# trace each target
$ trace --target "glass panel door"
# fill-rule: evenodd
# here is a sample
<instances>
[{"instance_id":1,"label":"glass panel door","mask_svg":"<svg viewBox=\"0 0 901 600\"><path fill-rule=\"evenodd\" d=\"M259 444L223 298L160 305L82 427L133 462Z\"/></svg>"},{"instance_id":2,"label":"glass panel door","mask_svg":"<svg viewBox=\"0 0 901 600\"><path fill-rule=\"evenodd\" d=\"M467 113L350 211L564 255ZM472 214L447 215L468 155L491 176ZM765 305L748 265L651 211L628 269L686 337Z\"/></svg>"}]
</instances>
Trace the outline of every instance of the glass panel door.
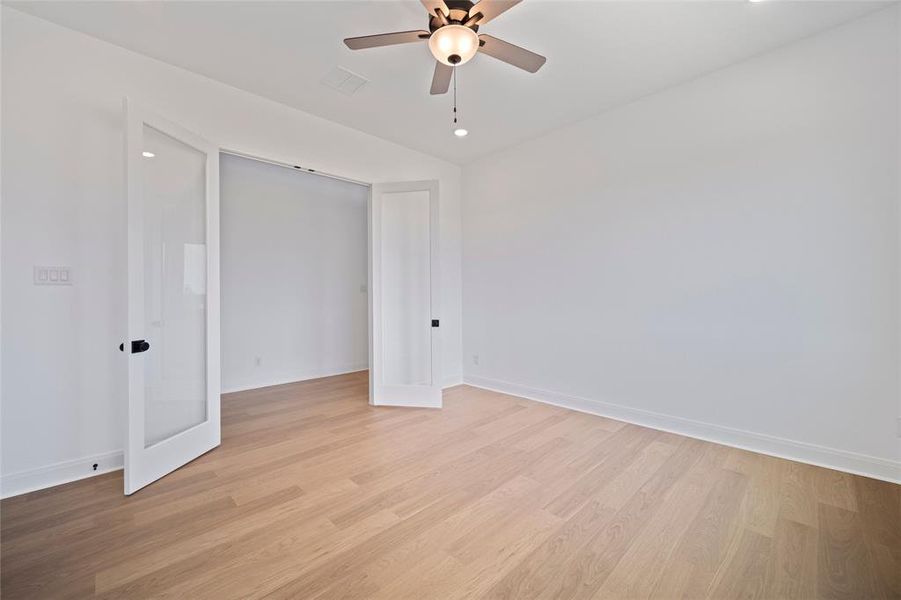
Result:
<instances>
[{"instance_id":1,"label":"glass panel door","mask_svg":"<svg viewBox=\"0 0 901 600\"><path fill-rule=\"evenodd\" d=\"M217 446L220 440L219 396L218 148L187 130L125 100L128 225L128 339L122 346L128 362L128 418L125 457L125 493L132 493Z\"/></svg>"},{"instance_id":2,"label":"glass panel door","mask_svg":"<svg viewBox=\"0 0 901 600\"><path fill-rule=\"evenodd\" d=\"M382 196L382 243L381 254L384 369L382 379L384 383L394 385L431 385L431 331L429 191L412 191L408 192L387 193Z\"/></svg>"},{"instance_id":3,"label":"glass panel door","mask_svg":"<svg viewBox=\"0 0 901 600\"><path fill-rule=\"evenodd\" d=\"M370 399L372 404L385 405L439 407L441 403L439 336L440 326L436 304L438 297L438 182L420 182L377 184L372 187L371 249L372 261L372 363Z\"/></svg>"}]
</instances>

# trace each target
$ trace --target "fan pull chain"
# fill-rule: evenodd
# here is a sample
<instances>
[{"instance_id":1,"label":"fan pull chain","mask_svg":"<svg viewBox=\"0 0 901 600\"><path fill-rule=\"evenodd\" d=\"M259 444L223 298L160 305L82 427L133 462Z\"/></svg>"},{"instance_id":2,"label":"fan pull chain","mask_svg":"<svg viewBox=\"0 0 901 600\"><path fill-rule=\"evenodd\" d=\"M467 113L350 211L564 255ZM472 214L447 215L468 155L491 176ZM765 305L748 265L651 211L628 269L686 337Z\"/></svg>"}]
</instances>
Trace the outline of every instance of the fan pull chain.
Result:
<instances>
[{"instance_id":1,"label":"fan pull chain","mask_svg":"<svg viewBox=\"0 0 901 600\"><path fill-rule=\"evenodd\" d=\"M458 126L457 92L457 88L456 65L454 65L452 74L453 82L453 132L456 137L465 137L468 133L466 129Z\"/></svg>"},{"instance_id":2,"label":"fan pull chain","mask_svg":"<svg viewBox=\"0 0 901 600\"><path fill-rule=\"evenodd\" d=\"M455 64L453 67L453 90L454 94L453 99L453 122L456 127L457 121L457 93L456 70L457 68Z\"/></svg>"}]
</instances>

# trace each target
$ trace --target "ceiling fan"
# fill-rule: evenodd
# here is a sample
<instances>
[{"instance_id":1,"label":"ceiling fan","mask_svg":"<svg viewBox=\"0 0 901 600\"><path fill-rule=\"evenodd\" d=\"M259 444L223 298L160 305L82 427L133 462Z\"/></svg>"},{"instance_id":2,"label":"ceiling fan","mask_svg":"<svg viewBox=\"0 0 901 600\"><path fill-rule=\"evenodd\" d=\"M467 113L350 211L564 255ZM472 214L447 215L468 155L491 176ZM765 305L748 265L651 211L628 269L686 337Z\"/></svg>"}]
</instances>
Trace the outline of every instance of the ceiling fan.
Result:
<instances>
[{"instance_id":1,"label":"ceiling fan","mask_svg":"<svg viewBox=\"0 0 901 600\"><path fill-rule=\"evenodd\" d=\"M522 0L481 0L476 3L466 0L420 0L430 14L429 31L423 30L407 31L348 38L343 41L352 50L416 42L427 41L436 62L431 88L431 94L443 94L448 91L454 67L466 63L479 51L492 57L532 73L536 72L546 62L547 58L489 35L477 33L481 26L518 4Z\"/></svg>"}]
</instances>

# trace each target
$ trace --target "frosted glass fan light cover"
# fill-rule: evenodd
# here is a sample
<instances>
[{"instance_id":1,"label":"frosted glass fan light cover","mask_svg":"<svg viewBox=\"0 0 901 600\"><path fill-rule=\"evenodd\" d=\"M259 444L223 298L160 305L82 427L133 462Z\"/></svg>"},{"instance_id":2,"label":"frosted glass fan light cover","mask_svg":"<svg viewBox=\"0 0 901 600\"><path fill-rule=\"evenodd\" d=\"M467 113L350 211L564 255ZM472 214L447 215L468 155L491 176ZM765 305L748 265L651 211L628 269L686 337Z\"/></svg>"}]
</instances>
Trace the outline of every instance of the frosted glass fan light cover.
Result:
<instances>
[{"instance_id":1,"label":"frosted glass fan light cover","mask_svg":"<svg viewBox=\"0 0 901 600\"><path fill-rule=\"evenodd\" d=\"M479 45L478 35L470 28L460 25L447 25L435 31L429 39L429 47L432 53L439 62L451 66L463 64L472 58L477 52ZM457 56L461 59L455 63L450 61L451 56Z\"/></svg>"}]
</instances>

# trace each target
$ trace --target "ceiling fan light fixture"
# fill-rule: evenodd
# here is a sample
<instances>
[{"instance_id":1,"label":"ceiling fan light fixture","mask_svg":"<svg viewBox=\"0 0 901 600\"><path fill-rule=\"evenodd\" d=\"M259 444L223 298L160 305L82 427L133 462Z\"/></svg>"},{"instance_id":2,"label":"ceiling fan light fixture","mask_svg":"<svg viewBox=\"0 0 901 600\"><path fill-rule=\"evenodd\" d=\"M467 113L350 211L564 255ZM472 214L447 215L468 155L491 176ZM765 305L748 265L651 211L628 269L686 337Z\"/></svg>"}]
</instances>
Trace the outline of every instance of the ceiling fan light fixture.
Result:
<instances>
[{"instance_id":1,"label":"ceiling fan light fixture","mask_svg":"<svg viewBox=\"0 0 901 600\"><path fill-rule=\"evenodd\" d=\"M546 62L545 57L490 35L477 33L482 27L521 2L523 0L420 0L429 17L427 29L413 30L345 38L343 43L353 51L389 46L427 42L430 50L436 60L430 88L430 95L447 94L452 79L456 81L456 66L468 63L478 52L531 73L537 72Z\"/></svg>"},{"instance_id":2,"label":"ceiling fan light fixture","mask_svg":"<svg viewBox=\"0 0 901 600\"><path fill-rule=\"evenodd\" d=\"M436 60L446 65L452 66L464 64L475 55L479 47L479 38L475 31L462 25L452 24L441 27L434 32L429 39L429 48Z\"/></svg>"}]
</instances>

